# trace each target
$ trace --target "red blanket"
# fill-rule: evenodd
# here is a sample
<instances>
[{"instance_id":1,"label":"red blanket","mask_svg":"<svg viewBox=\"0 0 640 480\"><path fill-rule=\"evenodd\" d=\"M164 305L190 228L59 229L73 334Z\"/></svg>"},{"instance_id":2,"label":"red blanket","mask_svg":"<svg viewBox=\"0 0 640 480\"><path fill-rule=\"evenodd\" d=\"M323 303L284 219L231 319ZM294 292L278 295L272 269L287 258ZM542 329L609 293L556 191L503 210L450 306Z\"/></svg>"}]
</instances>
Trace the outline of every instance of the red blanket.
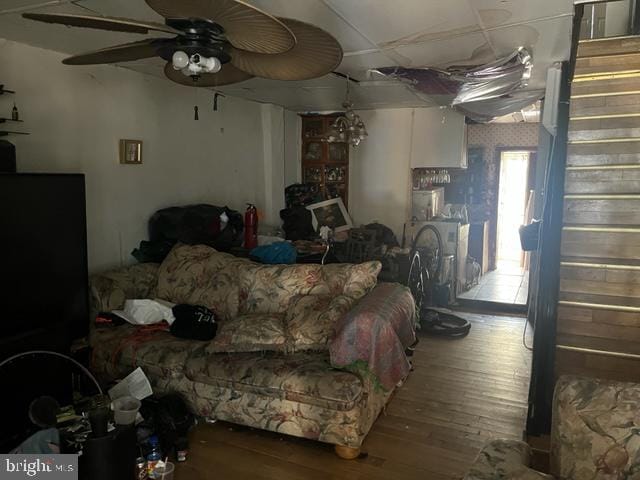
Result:
<instances>
[{"instance_id":1,"label":"red blanket","mask_svg":"<svg viewBox=\"0 0 640 480\"><path fill-rule=\"evenodd\" d=\"M364 366L368 372L374 375L381 386L387 390L391 390L408 375L411 366L405 354L406 348L415 342L415 306L412 295L407 288L395 283L380 283L337 323L335 332L330 344L331 363L335 367L361 371Z\"/></svg>"}]
</instances>

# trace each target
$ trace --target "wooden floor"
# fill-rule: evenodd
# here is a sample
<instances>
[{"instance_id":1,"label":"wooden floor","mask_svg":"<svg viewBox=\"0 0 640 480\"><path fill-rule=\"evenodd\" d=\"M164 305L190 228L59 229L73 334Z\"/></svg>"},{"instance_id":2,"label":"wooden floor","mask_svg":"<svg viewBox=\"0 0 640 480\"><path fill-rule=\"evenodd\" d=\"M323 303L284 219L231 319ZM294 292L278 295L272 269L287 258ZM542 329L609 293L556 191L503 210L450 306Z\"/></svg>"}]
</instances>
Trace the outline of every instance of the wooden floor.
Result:
<instances>
[{"instance_id":1,"label":"wooden floor","mask_svg":"<svg viewBox=\"0 0 640 480\"><path fill-rule=\"evenodd\" d=\"M472 330L465 339L453 340L423 336L414 357L414 370L374 425L363 446L368 455L364 458L348 461L337 458L329 445L219 422L213 425L201 425L192 433L189 460L180 465L176 473L177 480L221 479L354 479L409 479L436 480L461 478L485 441L494 437L521 439L524 427L531 355L521 344L525 318L466 314L472 321Z\"/></svg>"}]
</instances>

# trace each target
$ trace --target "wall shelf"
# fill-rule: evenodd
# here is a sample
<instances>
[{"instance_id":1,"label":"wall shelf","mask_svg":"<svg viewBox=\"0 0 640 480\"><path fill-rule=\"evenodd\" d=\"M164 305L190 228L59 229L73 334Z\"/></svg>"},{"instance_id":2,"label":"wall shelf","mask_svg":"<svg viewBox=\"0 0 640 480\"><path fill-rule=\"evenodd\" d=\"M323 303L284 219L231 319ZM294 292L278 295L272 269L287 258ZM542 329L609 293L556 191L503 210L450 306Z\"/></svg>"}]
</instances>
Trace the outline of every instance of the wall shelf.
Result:
<instances>
[{"instance_id":1,"label":"wall shelf","mask_svg":"<svg viewBox=\"0 0 640 480\"><path fill-rule=\"evenodd\" d=\"M25 121L21 120L14 120L10 118L6 118L0 117L0 124L8 122L18 122L22 123Z\"/></svg>"},{"instance_id":2,"label":"wall shelf","mask_svg":"<svg viewBox=\"0 0 640 480\"><path fill-rule=\"evenodd\" d=\"M15 91L9 90L4 88L4 85L0 85L0 95L5 94L15 94Z\"/></svg>"},{"instance_id":3,"label":"wall shelf","mask_svg":"<svg viewBox=\"0 0 640 480\"><path fill-rule=\"evenodd\" d=\"M30 135L30 133L26 132L8 131L6 131L0 130L0 137L2 137L10 135Z\"/></svg>"}]
</instances>

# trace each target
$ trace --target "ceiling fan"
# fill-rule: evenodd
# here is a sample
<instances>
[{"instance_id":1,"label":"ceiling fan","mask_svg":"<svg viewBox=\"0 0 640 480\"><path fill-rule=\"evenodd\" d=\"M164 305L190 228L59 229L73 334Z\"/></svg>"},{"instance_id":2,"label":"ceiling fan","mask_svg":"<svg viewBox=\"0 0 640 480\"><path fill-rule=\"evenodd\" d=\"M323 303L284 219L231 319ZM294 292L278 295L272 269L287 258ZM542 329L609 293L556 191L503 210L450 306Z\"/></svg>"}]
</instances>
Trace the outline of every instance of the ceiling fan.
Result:
<instances>
[{"instance_id":1,"label":"ceiling fan","mask_svg":"<svg viewBox=\"0 0 640 480\"><path fill-rule=\"evenodd\" d=\"M184 85L200 87L215 87L243 81L255 76L277 80L304 80L322 76L334 70L342 60L342 48L335 38L325 31L315 26L298 20L275 17L240 0L144 0L152 9L165 18L165 24L116 17L58 14L24 13L23 18L49 23L122 32L146 34L153 30L174 36L170 38L153 38L100 49L66 58L63 63L69 65L83 65L125 62L158 56L167 61L163 72L170 80Z\"/></svg>"}]
</instances>

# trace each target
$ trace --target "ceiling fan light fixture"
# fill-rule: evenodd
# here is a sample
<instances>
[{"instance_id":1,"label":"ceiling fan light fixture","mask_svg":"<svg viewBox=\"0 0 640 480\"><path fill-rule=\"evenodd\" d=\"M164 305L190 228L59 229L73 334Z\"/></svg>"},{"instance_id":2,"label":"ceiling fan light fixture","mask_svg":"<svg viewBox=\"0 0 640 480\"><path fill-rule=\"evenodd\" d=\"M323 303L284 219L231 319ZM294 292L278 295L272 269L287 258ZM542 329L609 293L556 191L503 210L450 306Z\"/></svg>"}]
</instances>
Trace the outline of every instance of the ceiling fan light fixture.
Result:
<instances>
[{"instance_id":1,"label":"ceiling fan light fixture","mask_svg":"<svg viewBox=\"0 0 640 480\"><path fill-rule=\"evenodd\" d=\"M222 67L221 61L216 57L206 57L196 53L190 56L184 51L179 50L173 53L171 63L174 69L180 71L187 76L198 76L202 74L209 73L214 74L219 72Z\"/></svg>"}]
</instances>

